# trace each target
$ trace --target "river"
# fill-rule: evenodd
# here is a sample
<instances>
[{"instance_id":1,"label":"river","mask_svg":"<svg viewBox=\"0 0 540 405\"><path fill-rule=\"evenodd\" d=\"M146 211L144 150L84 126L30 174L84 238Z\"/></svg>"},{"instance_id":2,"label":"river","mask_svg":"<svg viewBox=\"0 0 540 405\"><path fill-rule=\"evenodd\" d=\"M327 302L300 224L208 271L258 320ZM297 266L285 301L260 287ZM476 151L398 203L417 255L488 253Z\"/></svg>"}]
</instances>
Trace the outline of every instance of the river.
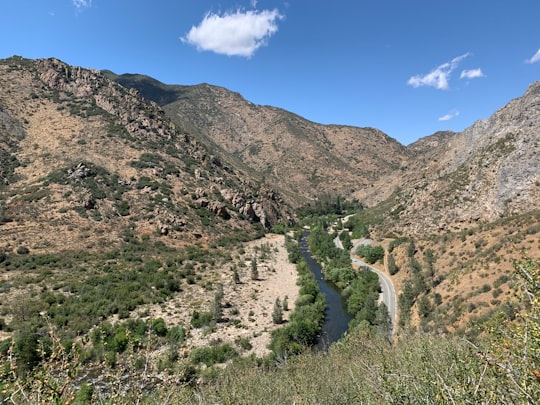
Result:
<instances>
[{"instance_id":1,"label":"river","mask_svg":"<svg viewBox=\"0 0 540 405\"><path fill-rule=\"evenodd\" d=\"M339 340L345 333L348 329L348 325L353 318L347 313L346 304L341 295L340 291L335 285L324 280L321 267L312 257L309 251L307 236L309 231L305 231L300 241L300 254L306 261L310 270L314 275L318 284L319 289L324 296L326 301L325 317L320 337L317 346L318 349L325 350L333 343Z\"/></svg>"}]
</instances>

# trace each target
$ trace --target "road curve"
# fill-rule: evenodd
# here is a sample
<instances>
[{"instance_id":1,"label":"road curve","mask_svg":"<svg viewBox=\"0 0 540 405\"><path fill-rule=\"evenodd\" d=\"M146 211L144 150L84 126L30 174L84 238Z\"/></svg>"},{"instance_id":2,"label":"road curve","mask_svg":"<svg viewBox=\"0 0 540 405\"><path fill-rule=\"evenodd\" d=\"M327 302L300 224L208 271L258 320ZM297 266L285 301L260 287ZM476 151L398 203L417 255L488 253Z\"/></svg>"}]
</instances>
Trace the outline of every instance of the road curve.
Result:
<instances>
[{"instance_id":1,"label":"road curve","mask_svg":"<svg viewBox=\"0 0 540 405\"><path fill-rule=\"evenodd\" d=\"M393 330L395 330L396 315L397 307L397 300L393 282L385 273L355 257L353 252L363 243L360 241L355 244L351 250L351 259L352 263L361 267L365 267L374 272L378 275L382 292L382 299L388 310ZM340 239L337 236L334 240L335 245L340 249L344 249Z\"/></svg>"}]
</instances>

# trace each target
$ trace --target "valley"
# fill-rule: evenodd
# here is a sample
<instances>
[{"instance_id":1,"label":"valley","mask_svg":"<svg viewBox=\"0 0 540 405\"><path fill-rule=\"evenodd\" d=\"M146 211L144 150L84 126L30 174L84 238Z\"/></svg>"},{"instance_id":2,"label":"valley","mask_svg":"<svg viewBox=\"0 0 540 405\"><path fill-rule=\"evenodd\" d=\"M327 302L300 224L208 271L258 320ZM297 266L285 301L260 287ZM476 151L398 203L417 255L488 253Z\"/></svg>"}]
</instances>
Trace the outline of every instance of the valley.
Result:
<instances>
[{"instance_id":1,"label":"valley","mask_svg":"<svg viewBox=\"0 0 540 405\"><path fill-rule=\"evenodd\" d=\"M166 85L144 75L125 75L71 66L55 58L34 60L16 57L0 60L0 236L0 401L15 403L416 403L428 397L430 403L533 403L540 393L537 374L540 367L537 285L540 269L540 82L531 84L526 93L461 133L439 132L405 146L377 129L318 124L276 107L255 105L236 93L213 85ZM323 352L312 351L324 322L325 300L299 250L304 228L310 228L309 246L327 281L338 287L352 320L346 337ZM372 264L392 281L397 299L394 305L379 305L379 278L362 264ZM373 244L363 248L356 243L367 237Z\"/></svg>"}]
</instances>

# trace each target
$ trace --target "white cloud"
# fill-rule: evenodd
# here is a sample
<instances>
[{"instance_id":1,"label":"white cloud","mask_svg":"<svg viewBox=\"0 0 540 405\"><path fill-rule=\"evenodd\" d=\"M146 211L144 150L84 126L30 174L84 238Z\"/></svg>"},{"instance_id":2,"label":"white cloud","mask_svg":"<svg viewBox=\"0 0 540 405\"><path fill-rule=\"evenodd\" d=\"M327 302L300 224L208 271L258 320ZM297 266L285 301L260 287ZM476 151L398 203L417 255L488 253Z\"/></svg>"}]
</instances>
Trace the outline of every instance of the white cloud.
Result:
<instances>
[{"instance_id":1,"label":"white cloud","mask_svg":"<svg viewBox=\"0 0 540 405\"><path fill-rule=\"evenodd\" d=\"M80 9L87 8L91 6L92 4L92 0L72 0L73 5L77 8Z\"/></svg>"},{"instance_id":2,"label":"white cloud","mask_svg":"<svg viewBox=\"0 0 540 405\"><path fill-rule=\"evenodd\" d=\"M460 115L459 111L455 110L454 110L439 118L437 119L440 121L447 121L452 119Z\"/></svg>"},{"instance_id":3,"label":"white cloud","mask_svg":"<svg viewBox=\"0 0 540 405\"><path fill-rule=\"evenodd\" d=\"M464 70L462 71L460 75L460 79L466 78L467 79L471 79L484 77L484 73L482 72L481 68L476 68L478 69Z\"/></svg>"},{"instance_id":4,"label":"white cloud","mask_svg":"<svg viewBox=\"0 0 540 405\"><path fill-rule=\"evenodd\" d=\"M526 63L532 64L540 61L540 48L530 59L526 60Z\"/></svg>"},{"instance_id":5,"label":"white cloud","mask_svg":"<svg viewBox=\"0 0 540 405\"><path fill-rule=\"evenodd\" d=\"M283 18L277 10L245 11L238 10L234 13L227 13L220 15L208 13L198 26L193 26L187 34L180 39L184 42L195 46L200 50L213 52L230 56L236 56L251 57L257 49L264 45L271 36L278 31L277 21Z\"/></svg>"},{"instance_id":6,"label":"white cloud","mask_svg":"<svg viewBox=\"0 0 540 405\"><path fill-rule=\"evenodd\" d=\"M454 58L450 61L439 66L434 69L429 73L425 75L417 75L410 78L407 83L413 87L416 88L423 86L430 86L440 90L447 90L449 87L449 79L450 75L458 66L461 61L471 54L467 53Z\"/></svg>"}]
</instances>

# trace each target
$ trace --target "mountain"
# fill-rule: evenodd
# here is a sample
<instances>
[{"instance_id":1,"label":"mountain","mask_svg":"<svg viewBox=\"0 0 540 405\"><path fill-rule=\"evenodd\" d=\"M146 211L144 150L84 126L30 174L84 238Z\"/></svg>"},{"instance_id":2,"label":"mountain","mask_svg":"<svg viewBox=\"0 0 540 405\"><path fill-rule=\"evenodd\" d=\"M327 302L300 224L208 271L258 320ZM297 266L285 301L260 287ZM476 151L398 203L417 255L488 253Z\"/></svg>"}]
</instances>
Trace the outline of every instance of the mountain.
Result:
<instances>
[{"instance_id":1,"label":"mountain","mask_svg":"<svg viewBox=\"0 0 540 405\"><path fill-rule=\"evenodd\" d=\"M540 120L540 82L533 83L523 96L513 100L493 114L490 118L479 121L461 133L441 132L422 139L408 146L409 157L406 168L389 176L399 180L400 190L394 204L402 208L397 219L386 224L386 228L397 228L410 235L423 235L449 231L458 231L478 223L489 223L496 220L540 209ZM383 187L379 181L378 187Z\"/></svg>"},{"instance_id":2,"label":"mountain","mask_svg":"<svg viewBox=\"0 0 540 405\"><path fill-rule=\"evenodd\" d=\"M360 189L370 187L380 176L396 170L408 156L405 148L394 139L374 128L361 128L339 125L321 125L279 108L256 105L246 100L239 94L220 87L203 84L192 86L166 85L147 76L128 74L121 75L105 72L108 77L127 87L139 90L143 96L159 104L176 124L223 154L230 157L237 164L248 168L266 182L283 193L296 206L326 194L348 196Z\"/></svg>"},{"instance_id":3,"label":"mountain","mask_svg":"<svg viewBox=\"0 0 540 405\"><path fill-rule=\"evenodd\" d=\"M2 161L0 180L1 203L0 244L7 251L23 248L35 252L103 248L117 245L127 233L150 235L169 245L181 245L197 241L207 244L236 235L242 239L248 239L273 223L293 219L293 213L278 193L248 174L232 168L213 154L195 138L179 129L158 105L141 97L137 91L124 88L94 70L70 66L56 59L30 60L15 57L0 61L0 75L3 84L0 88L0 154Z\"/></svg>"},{"instance_id":4,"label":"mountain","mask_svg":"<svg viewBox=\"0 0 540 405\"><path fill-rule=\"evenodd\" d=\"M67 393L80 403L111 393L134 391L125 401L150 394L149 404L169 397L163 386L188 395L176 403L191 403L207 387L215 403L218 384L252 393L253 384L239 375L276 378L280 387L292 387L279 371L297 365L311 395L335 393L324 386L314 394L308 370L332 386L343 379L331 368L345 359L362 366L363 374L346 374L355 381L367 381L363 365L383 359L377 370L395 370L380 376L381 387L352 388L351 401L371 392L376 403L390 399L403 400L402 386L431 386L434 400L449 389L448 379L431 380L433 362L448 354L434 371L456 370L455 393L463 393L463 381L470 378L471 367L459 371L454 364L475 364L478 380L468 401L475 397L481 382L491 381L487 393L500 386L497 378L519 368L524 375L500 389L499 396L512 391L525 374L536 388L533 362L524 363L520 351L537 344L536 324L527 334L529 322L511 323L513 319L538 320L537 302L528 295L530 316L517 304L514 260L539 257L540 209L540 82L532 84L525 94L459 134L443 130L405 147L376 129L317 124L279 108L255 105L226 89L206 84L194 86L166 85L150 77L73 67L55 59L30 60L14 57L0 61L0 361L6 388L0 391L0 398L33 402L31 398L59 398ZM302 341L304 324L312 331L311 315L325 310L317 298L316 309L304 309L317 294L310 277L302 275L298 301L282 287L286 282L294 293L294 266L285 260L296 242L274 235L258 238L277 224L292 223L307 201L316 212L329 195L342 208L340 197L363 202L344 228L371 238L385 254L375 265L391 274L399 299L397 334L394 346L379 336L384 310L369 328L367 318L343 342L321 356L330 358L325 375L311 366L322 362L319 354L301 356L293 362L281 357L234 362L223 374L212 364L222 363L239 353L248 354L277 328L270 313L290 298L302 311L290 310L286 324ZM490 356L480 355L475 338L482 333L490 339L495 323L503 341L492 354L513 354L517 362L501 371ZM418 360L410 361L411 346L426 363L425 384L391 383L393 376L418 374ZM536 292L537 265L523 260L519 272ZM352 276L352 270L339 260L325 262L327 274ZM352 286L362 286L354 281L345 290L360 304ZM455 331L467 338L458 341L447 336ZM372 347L372 357L366 364L365 347ZM509 335L518 343L508 346ZM526 335L527 344L515 339Z\"/></svg>"},{"instance_id":5,"label":"mountain","mask_svg":"<svg viewBox=\"0 0 540 405\"><path fill-rule=\"evenodd\" d=\"M405 234L422 235L450 230L459 230L479 221L485 222L539 208L540 200L539 189L538 132L540 115L538 110L540 82L533 84L524 96L511 102L488 119L479 121L461 133L443 131L421 139L406 147L376 129L316 124L279 108L255 105L226 89L206 84L191 86L167 85L147 76L132 74L117 75L106 71L107 76L127 87L137 89L146 97L158 103L177 125L187 130L218 153L225 155L239 167L247 167L285 195L296 205L325 194L356 198L371 206L393 197L393 209L401 212L386 222L384 229L393 229Z\"/></svg>"}]
</instances>

